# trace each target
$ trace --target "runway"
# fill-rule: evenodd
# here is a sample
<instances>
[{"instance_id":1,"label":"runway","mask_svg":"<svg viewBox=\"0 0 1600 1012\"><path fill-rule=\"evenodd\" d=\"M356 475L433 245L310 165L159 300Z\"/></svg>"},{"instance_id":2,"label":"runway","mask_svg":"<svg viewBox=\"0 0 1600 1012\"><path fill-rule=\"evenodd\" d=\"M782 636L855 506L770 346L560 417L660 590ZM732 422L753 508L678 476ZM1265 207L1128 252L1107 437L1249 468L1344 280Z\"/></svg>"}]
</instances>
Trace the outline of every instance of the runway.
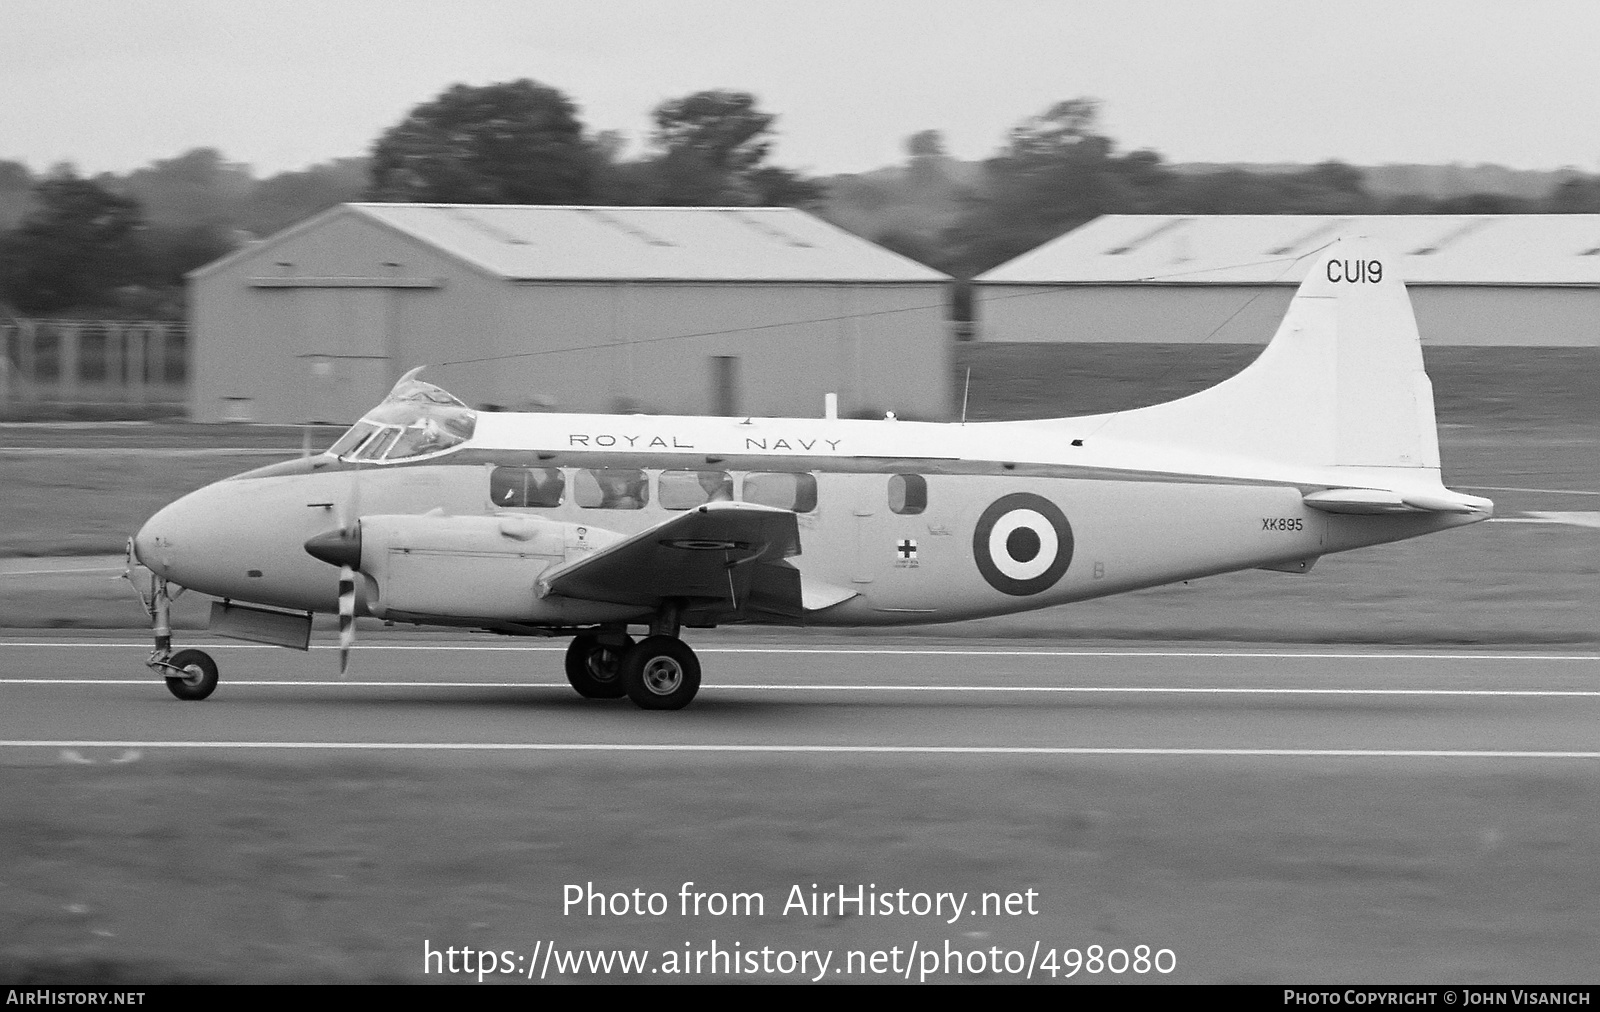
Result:
<instances>
[{"instance_id":1,"label":"runway","mask_svg":"<svg viewBox=\"0 0 1600 1012\"><path fill-rule=\"evenodd\" d=\"M142 665L149 644L127 633L14 635L0 641L0 804L23 828L24 845L4 869L16 937L69 977L81 953L134 979L261 980L427 980L417 954L426 940L526 950L536 938L576 949L627 946L658 952L711 943L874 951L914 945L1170 948L1179 964L1168 980L1582 981L1591 973L1600 854L1594 769L1600 757L1600 657L1589 651L1345 648L993 641L721 630L692 638L706 672L700 695L686 710L665 713L577 697L561 675L564 642L365 631L345 680L326 640L308 653L180 636L218 659L223 681L209 700L181 703ZM936 918L809 917L780 912L791 888L811 885L1039 893L1039 915L950 925ZM675 893L684 883L767 896L765 918L567 916L561 903L569 884Z\"/></svg>"},{"instance_id":2,"label":"runway","mask_svg":"<svg viewBox=\"0 0 1600 1012\"><path fill-rule=\"evenodd\" d=\"M142 665L148 644L127 636L17 636L0 639L0 762L70 750L91 762L94 749L514 753L561 751L1144 756L1256 756L1264 761L1316 757L1377 757L1437 762L1452 760L1600 760L1600 656L1585 652L1479 650L1061 646L966 640L822 640L813 635L735 631L694 638L705 672L701 693L686 711L665 714L640 711L627 702L583 700L569 689L560 671L564 642L395 635L358 646L348 678L338 677L331 645L319 643L309 654L209 639L180 644L211 650L223 677L215 696L198 704L177 701Z\"/></svg>"}]
</instances>

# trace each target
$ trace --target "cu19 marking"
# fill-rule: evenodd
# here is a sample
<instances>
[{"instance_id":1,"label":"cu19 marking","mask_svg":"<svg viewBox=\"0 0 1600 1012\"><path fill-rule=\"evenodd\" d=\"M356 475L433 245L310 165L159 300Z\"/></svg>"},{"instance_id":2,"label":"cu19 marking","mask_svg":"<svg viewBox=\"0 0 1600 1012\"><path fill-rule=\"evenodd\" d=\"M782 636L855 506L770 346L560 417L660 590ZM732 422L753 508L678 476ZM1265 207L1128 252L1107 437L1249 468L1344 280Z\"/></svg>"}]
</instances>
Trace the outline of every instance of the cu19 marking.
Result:
<instances>
[{"instance_id":1,"label":"cu19 marking","mask_svg":"<svg viewBox=\"0 0 1600 1012\"><path fill-rule=\"evenodd\" d=\"M1334 260L1327 261L1326 271L1327 281L1334 283L1344 282L1351 283L1381 283L1383 272L1383 264L1377 260Z\"/></svg>"},{"instance_id":2,"label":"cu19 marking","mask_svg":"<svg viewBox=\"0 0 1600 1012\"><path fill-rule=\"evenodd\" d=\"M1071 527L1062 511L1048 499L1032 493L1014 493L1002 497L986 508L975 526L973 541L974 558L981 575L995 589L1012 596L1029 596L1043 592L1053 586L1067 570L1073 554L1074 540Z\"/></svg>"}]
</instances>

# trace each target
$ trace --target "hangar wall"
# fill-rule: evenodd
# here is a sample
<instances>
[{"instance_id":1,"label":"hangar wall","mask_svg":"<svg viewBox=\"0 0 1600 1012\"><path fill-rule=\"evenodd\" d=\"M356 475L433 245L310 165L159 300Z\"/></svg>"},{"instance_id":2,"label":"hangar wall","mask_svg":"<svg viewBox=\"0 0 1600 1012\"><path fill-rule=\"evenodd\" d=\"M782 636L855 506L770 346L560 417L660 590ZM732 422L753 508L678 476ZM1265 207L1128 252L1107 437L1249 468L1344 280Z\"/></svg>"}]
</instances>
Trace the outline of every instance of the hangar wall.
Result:
<instances>
[{"instance_id":1,"label":"hangar wall","mask_svg":"<svg viewBox=\"0 0 1600 1012\"><path fill-rule=\"evenodd\" d=\"M471 310L491 294L491 280L416 242L353 218L333 217L312 228L294 227L269 246L263 242L190 277L191 375L189 415L195 421L239 420L260 422L351 421L380 400L411 361L448 339L457 326L445 327L448 301Z\"/></svg>"},{"instance_id":2,"label":"hangar wall","mask_svg":"<svg viewBox=\"0 0 1600 1012\"><path fill-rule=\"evenodd\" d=\"M404 370L431 364L427 377L472 404L582 412L638 411L695 414L819 415L826 392L838 392L842 415L894 410L904 418L945 418L951 409L944 281L512 280L500 277L364 214L336 211L320 216L190 275L193 352L190 416L197 421L349 422L377 403Z\"/></svg>"},{"instance_id":3,"label":"hangar wall","mask_svg":"<svg viewBox=\"0 0 1600 1012\"><path fill-rule=\"evenodd\" d=\"M494 304L496 319L482 323L480 350L469 355L461 344L449 359L509 356L498 361L448 366L435 375L458 395L517 408L531 406L563 411L640 411L691 414L714 412L719 405L717 358L735 359L734 413L801 416L821 414L824 393L838 392L841 414L895 410L908 417L943 418L948 412L949 371L943 287L936 285L896 285L607 282L521 284Z\"/></svg>"}]
</instances>

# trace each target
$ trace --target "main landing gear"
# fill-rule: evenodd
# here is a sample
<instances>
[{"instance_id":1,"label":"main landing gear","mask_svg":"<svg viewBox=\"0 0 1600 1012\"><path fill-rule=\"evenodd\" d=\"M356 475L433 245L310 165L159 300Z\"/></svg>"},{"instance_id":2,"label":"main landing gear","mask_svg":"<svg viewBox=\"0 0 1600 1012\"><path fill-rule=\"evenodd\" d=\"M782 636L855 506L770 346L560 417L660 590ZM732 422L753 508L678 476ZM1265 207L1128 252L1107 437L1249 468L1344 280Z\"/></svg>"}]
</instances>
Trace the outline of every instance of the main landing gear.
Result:
<instances>
[{"instance_id":1,"label":"main landing gear","mask_svg":"<svg viewBox=\"0 0 1600 1012\"><path fill-rule=\"evenodd\" d=\"M162 676L169 691L180 700L199 701L209 697L218 685L218 666L208 653L194 649L172 651L170 609L172 601L183 593L183 588L172 594L167 580L151 574L148 596L134 580L131 542L124 576L132 584L152 622L154 647L145 665Z\"/></svg>"},{"instance_id":2,"label":"main landing gear","mask_svg":"<svg viewBox=\"0 0 1600 1012\"><path fill-rule=\"evenodd\" d=\"M677 609L665 608L651 624L651 634L637 642L622 632L585 633L575 637L566 654L566 674L574 689L587 698L619 698L625 695L642 709L673 710L684 708L697 694L701 678L700 663L691 648L678 637Z\"/></svg>"}]
</instances>

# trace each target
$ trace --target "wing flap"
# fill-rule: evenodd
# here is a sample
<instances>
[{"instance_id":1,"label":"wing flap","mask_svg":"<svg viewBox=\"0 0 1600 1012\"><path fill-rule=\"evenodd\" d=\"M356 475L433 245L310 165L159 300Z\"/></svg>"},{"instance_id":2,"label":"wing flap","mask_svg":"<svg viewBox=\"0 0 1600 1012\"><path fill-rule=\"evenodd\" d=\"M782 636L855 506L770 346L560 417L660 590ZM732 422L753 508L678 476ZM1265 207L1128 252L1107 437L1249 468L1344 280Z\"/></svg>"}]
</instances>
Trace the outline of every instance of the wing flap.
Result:
<instances>
[{"instance_id":1,"label":"wing flap","mask_svg":"<svg viewBox=\"0 0 1600 1012\"><path fill-rule=\"evenodd\" d=\"M667 600L718 603L716 611L794 617L802 613L800 579L786 560L801 553L795 513L750 503L717 502L704 504L579 559L548 570L539 581L539 596L555 595L602 602L653 607Z\"/></svg>"}]
</instances>

